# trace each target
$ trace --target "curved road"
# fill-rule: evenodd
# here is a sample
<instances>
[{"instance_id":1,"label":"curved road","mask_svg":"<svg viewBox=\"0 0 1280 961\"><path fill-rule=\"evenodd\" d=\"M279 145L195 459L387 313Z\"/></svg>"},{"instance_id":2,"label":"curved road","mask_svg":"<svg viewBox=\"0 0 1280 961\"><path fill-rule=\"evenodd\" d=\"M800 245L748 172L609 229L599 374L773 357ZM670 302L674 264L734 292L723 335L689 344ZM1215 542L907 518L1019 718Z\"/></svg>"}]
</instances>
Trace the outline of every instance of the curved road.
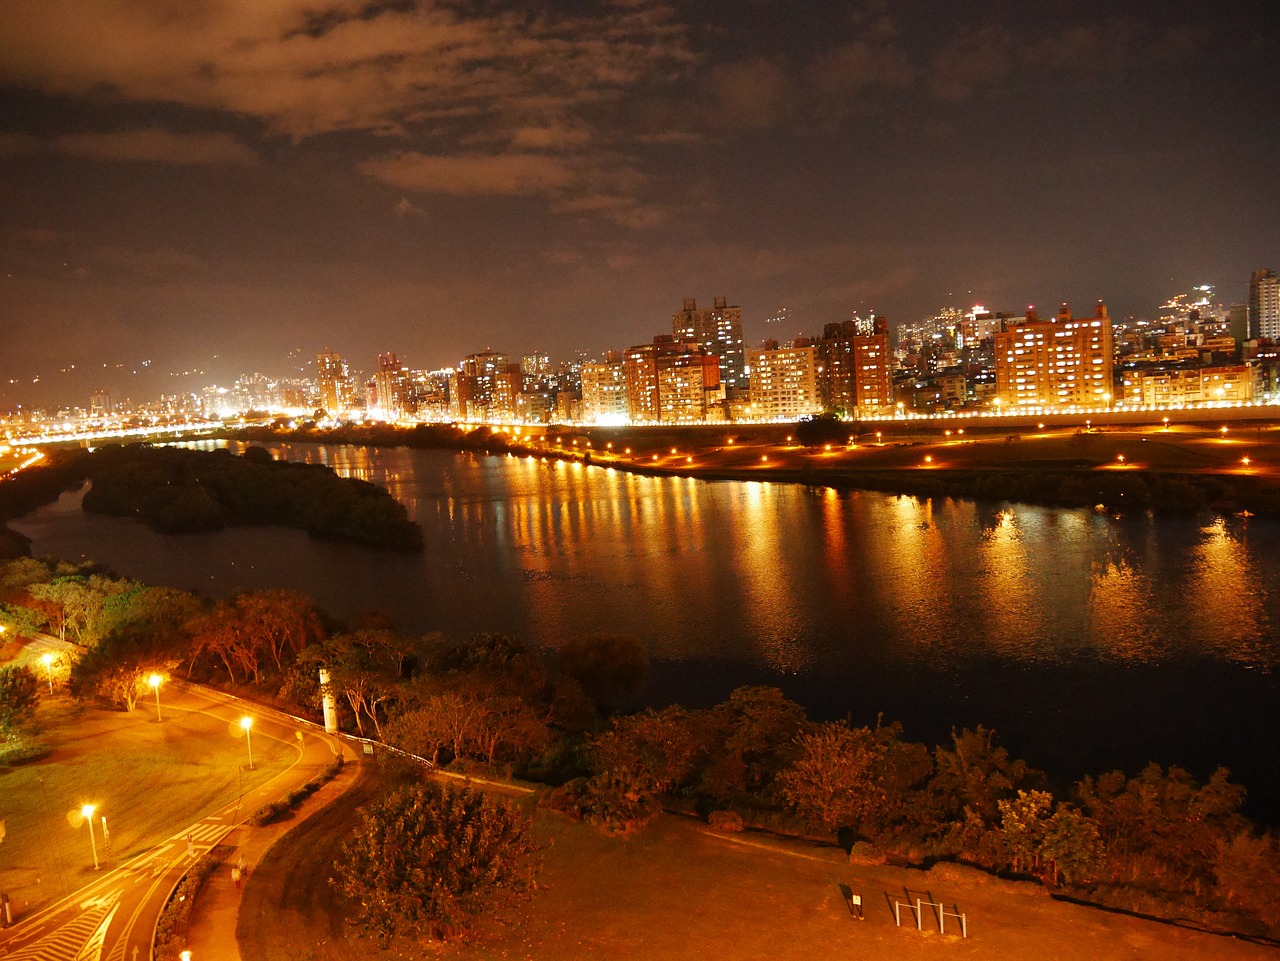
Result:
<instances>
[{"instance_id":1,"label":"curved road","mask_svg":"<svg viewBox=\"0 0 1280 961\"><path fill-rule=\"evenodd\" d=\"M174 683L165 708L208 715L211 724L226 726L245 714L254 716L253 738L269 738L293 747L297 756L289 768L232 803L179 830L160 845L108 871L77 892L0 933L0 958L4 961L150 961L155 924L169 895L191 863L216 846L228 833L262 805L275 800L319 774L343 749L340 741L316 726L203 687L188 686L180 692Z\"/></svg>"}]
</instances>

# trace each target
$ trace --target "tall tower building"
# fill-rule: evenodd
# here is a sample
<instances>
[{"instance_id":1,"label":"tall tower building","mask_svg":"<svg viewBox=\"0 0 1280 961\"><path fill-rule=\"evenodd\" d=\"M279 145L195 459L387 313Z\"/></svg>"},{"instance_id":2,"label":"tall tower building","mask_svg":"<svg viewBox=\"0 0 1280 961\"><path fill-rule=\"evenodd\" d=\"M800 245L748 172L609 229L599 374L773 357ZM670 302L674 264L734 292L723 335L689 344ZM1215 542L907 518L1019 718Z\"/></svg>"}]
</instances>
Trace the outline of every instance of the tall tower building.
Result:
<instances>
[{"instance_id":1,"label":"tall tower building","mask_svg":"<svg viewBox=\"0 0 1280 961\"><path fill-rule=\"evenodd\" d=\"M859 414L882 413L893 405L893 382L888 323L884 317L876 316L865 322L862 330L852 338L852 359L854 370L855 403Z\"/></svg>"},{"instance_id":2,"label":"tall tower building","mask_svg":"<svg viewBox=\"0 0 1280 961\"><path fill-rule=\"evenodd\" d=\"M393 420L411 412L409 408L409 380L406 370L395 354L390 352L378 355L377 373L374 378L377 406L381 408L387 418Z\"/></svg>"},{"instance_id":3,"label":"tall tower building","mask_svg":"<svg viewBox=\"0 0 1280 961\"><path fill-rule=\"evenodd\" d=\"M1252 272L1250 279L1248 313L1249 333L1252 338L1267 338L1273 340L1280 340L1280 280L1273 269L1260 269Z\"/></svg>"},{"instance_id":4,"label":"tall tower building","mask_svg":"<svg viewBox=\"0 0 1280 961\"><path fill-rule=\"evenodd\" d=\"M714 297L713 308L706 310L698 310L695 298L685 298L682 310L672 316L672 334L676 341L697 344L706 351L718 357L722 382L730 393L747 388L747 379L740 307L728 305L725 296Z\"/></svg>"},{"instance_id":5,"label":"tall tower building","mask_svg":"<svg viewBox=\"0 0 1280 961\"><path fill-rule=\"evenodd\" d=\"M335 350L327 349L317 355L316 368L321 408L335 418L355 406L355 390L347 363Z\"/></svg>"}]
</instances>

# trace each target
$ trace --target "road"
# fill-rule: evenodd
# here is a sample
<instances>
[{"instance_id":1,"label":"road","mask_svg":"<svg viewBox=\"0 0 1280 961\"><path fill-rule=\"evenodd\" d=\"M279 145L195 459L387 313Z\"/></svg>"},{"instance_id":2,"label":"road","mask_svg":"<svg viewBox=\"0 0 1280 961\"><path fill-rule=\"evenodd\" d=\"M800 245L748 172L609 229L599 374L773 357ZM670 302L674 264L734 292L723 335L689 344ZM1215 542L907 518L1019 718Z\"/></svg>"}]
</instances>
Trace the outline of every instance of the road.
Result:
<instances>
[{"instance_id":1,"label":"road","mask_svg":"<svg viewBox=\"0 0 1280 961\"><path fill-rule=\"evenodd\" d=\"M207 716L211 725L223 728L247 713L254 717L253 738L273 739L293 748L297 756L287 769L243 797L189 825L182 826L160 845L104 873L79 891L0 933L0 959L7 961L150 961L156 923L169 895L190 865L220 842L258 808L310 780L329 765L342 748L340 741L313 725L304 725L287 716L195 685L178 692L176 684L167 697L166 710L194 712Z\"/></svg>"}]
</instances>

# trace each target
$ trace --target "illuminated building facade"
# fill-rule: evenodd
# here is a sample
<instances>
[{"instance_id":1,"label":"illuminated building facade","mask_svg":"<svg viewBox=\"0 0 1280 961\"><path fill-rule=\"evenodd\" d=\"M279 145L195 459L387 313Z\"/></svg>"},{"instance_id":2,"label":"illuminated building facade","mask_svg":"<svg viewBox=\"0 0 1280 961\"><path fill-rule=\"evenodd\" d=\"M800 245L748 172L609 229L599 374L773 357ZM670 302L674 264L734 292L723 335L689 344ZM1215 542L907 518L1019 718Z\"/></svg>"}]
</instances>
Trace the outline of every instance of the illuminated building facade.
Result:
<instances>
[{"instance_id":1,"label":"illuminated building facade","mask_svg":"<svg viewBox=\"0 0 1280 961\"><path fill-rule=\"evenodd\" d=\"M347 363L337 352L327 349L317 355L316 365L320 407L334 417L355 407L356 390Z\"/></svg>"},{"instance_id":2,"label":"illuminated building facade","mask_svg":"<svg viewBox=\"0 0 1280 961\"><path fill-rule=\"evenodd\" d=\"M1254 366L1241 364L1221 367L1195 367L1160 370L1133 370L1124 374L1124 397L1127 402L1149 406L1174 406L1212 402L1249 402L1260 396L1262 389L1260 369Z\"/></svg>"},{"instance_id":3,"label":"illuminated building facade","mask_svg":"<svg viewBox=\"0 0 1280 961\"><path fill-rule=\"evenodd\" d=\"M394 420L412 413L410 401L409 379L407 371L394 353L389 352L378 355L377 370L374 376L373 406L379 409L386 419Z\"/></svg>"},{"instance_id":4,"label":"illuminated building facade","mask_svg":"<svg viewBox=\"0 0 1280 961\"><path fill-rule=\"evenodd\" d=\"M719 357L690 342L678 342L670 335L658 335L652 343L631 347L623 353L623 371L626 388L629 420L633 423L689 423L724 420L724 390L719 374L720 370Z\"/></svg>"},{"instance_id":5,"label":"illuminated building facade","mask_svg":"<svg viewBox=\"0 0 1280 961\"><path fill-rule=\"evenodd\" d=\"M1065 406L1101 407L1110 405L1113 388L1113 338L1112 323L1104 303L1099 302L1093 317L1076 319L1065 303L1053 320L1042 320L1030 309L1023 321L1004 324L995 339L996 397L1006 407L1042 407Z\"/></svg>"},{"instance_id":6,"label":"illuminated building facade","mask_svg":"<svg viewBox=\"0 0 1280 961\"><path fill-rule=\"evenodd\" d=\"M582 395L582 419L586 424L625 424L629 418L628 399L624 366L621 359L613 355L608 355L603 363L584 363L580 369L580 379Z\"/></svg>"},{"instance_id":7,"label":"illuminated building facade","mask_svg":"<svg viewBox=\"0 0 1280 961\"><path fill-rule=\"evenodd\" d=\"M817 384L821 406L826 409L843 412L852 412L856 407L855 368L853 344L858 329L853 320L825 325L823 335L817 346L818 363Z\"/></svg>"},{"instance_id":8,"label":"illuminated building facade","mask_svg":"<svg viewBox=\"0 0 1280 961\"><path fill-rule=\"evenodd\" d=\"M855 375L855 408L860 415L882 413L893 407L893 369L887 319L875 316L869 323L869 328L854 335L852 342L852 358Z\"/></svg>"},{"instance_id":9,"label":"illuminated building facade","mask_svg":"<svg viewBox=\"0 0 1280 961\"><path fill-rule=\"evenodd\" d=\"M1248 318L1250 335L1254 338L1265 338L1275 341L1280 339L1280 280L1272 269L1255 270L1251 275L1249 291Z\"/></svg>"},{"instance_id":10,"label":"illuminated building facade","mask_svg":"<svg viewBox=\"0 0 1280 961\"><path fill-rule=\"evenodd\" d=\"M698 310L695 298L685 298L682 310L672 316L672 335L675 341L685 343L696 343L706 351L718 357L722 383L730 393L747 388L745 353L742 331L742 307L728 305L726 297L715 297L711 310Z\"/></svg>"},{"instance_id":11,"label":"illuminated building facade","mask_svg":"<svg viewBox=\"0 0 1280 961\"><path fill-rule=\"evenodd\" d=\"M720 358L692 345L683 345L686 349L656 356L656 372L659 406L659 418L662 423L683 424L710 422L721 422L725 420L725 393L721 378Z\"/></svg>"},{"instance_id":12,"label":"illuminated building facade","mask_svg":"<svg viewBox=\"0 0 1280 961\"><path fill-rule=\"evenodd\" d=\"M457 420L486 421L494 418L495 395L498 390L498 377L509 370L510 364L507 354L491 351L469 354L463 361L458 370L450 379L450 408L452 416ZM514 400L508 397L507 403L509 411L514 411ZM514 414L508 413L507 419L511 419Z\"/></svg>"},{"instance_id":13,"label":"illuminated building facade","mask_svg":"<svg viewBox=\"0 0 1280 961\"><path fill-rule=\"evenodd\" d=\"M748 351L750 412L753 419L772 421L791 421L820 412L822 407L817 388L817 346L798 346L778 347L774 345Z\"/></svg>"}]
</instances>

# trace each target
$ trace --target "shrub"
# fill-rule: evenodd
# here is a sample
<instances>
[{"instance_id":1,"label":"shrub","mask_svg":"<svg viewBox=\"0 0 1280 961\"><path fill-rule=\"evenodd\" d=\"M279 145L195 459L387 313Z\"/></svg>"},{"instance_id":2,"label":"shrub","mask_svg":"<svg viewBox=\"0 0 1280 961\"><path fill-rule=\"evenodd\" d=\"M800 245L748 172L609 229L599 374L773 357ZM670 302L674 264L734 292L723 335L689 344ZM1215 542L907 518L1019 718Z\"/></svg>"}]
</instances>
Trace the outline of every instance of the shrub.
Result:
<instances>
[{"instance_id":1,"label":"shrub","mask_svg":"<svg viewBox=\"0 0 1280 961\"><path fill-rule=\"evenodd\" d=\"M738 813L728 810L718 810L710 813L708 817L708 824L712 829L729 833L735 833L743 831L745 826L743 819Z\"/></svg>"}]
</instances>

